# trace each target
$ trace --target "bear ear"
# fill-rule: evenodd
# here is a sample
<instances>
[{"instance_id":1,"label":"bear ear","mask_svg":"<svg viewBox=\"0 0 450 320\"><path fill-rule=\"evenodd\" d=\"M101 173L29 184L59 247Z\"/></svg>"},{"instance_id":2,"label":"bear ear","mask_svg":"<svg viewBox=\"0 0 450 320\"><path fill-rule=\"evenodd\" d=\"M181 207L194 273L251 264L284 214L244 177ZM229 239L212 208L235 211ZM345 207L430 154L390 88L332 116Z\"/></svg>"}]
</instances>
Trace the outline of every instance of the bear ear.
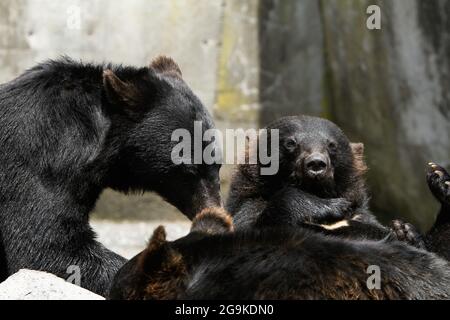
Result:
<instances>
[{"instance_id":1,"label":"bear ear","mask_svg":"<svg viewBox=\"0 0 450 320\"><path fill-rule=\"evenodd\" d=\"M151 62L150 67L156 71L157 73L161 73L182 79L182 73L178 65L172 58L164 56L160 56L156 58Z\"/></svg>"},{"instance_id":2,"label":"bear ear","mask_svg":"<svg viewBox=\"0 0 450 320\"><path fill-rule=\"evenodd\" d=\"M125 104L129 106L136 106L139 102L140 96L139 91L133 84L123 81L117 77L115 73L112 70L108 69L103 72L103 82L104 88L106 92L107 97L110 102L116 104Z\"/></svg>"},{"instance_id":3,"label":"bear ear","mask_svg":"<svg viewBox=\"0 0 450 320\"><path fill-rule=\"evenodd\" d=\"M362 143L350 143L351 148L354 155L363 156L364 154L364 144Z\"/></svg>"},{"instance_id":4,"label":"bear ear","mask_svg":"<svg viewBox=\"0 0 450 320\"><path fill-rule=\"evenodd\" d=\"M167 242L166 239L166 232L164 226L160 226L155 229L146 249L142 251L138 260L138 264L141 270L145 272L150 270L160 265L161 262L165 255L161 252L164 252L164 247Z\"/></svg>"},{"instance_id":5,"label":"bear ear","mask_svg":"<svg viewBox=\"0 0 450 320\"><path fill-rule=\"evenodd\" d=\"M158 249L164 245L167 241L166 240L166 232L164 227L162 226L158 226L154 231L147 248L148 251L153 251Z\"/></svg>"},{"instance_id":6,"label":"bear ear","mask_svg":"<svg viewBox=\"0 0 450 320\"><path fill-rule=\"evenodd\" d=\"M234 228L232 219L230 215L222 208L215 207L203 209L200 213L196 215L192 222L191 232L200 232L210 234L218 234L232 232Z\"/></svg>"},{"instance_id":7,"label":"bear ear","mask_svg":"<svg viewBox=\"0 0 450 320\"><path fill-rule=\"evenodd\" d=\"M166 240L166 233L163 226L156 228L146 249L140 253L137 264L138 270L144 274L151 277L154 281L158 282L158 277L164 278L162 279L173 278L184 275L186 268L182 254L170 246L170 245ZM165 292L160 292L160 286L156 286L152 287L149 282L150 286L147 291L148 295L158 296Z\"/></svg>"},{"instance_id":8,"label":"bear ear","mask_svg":"<svg viewBox=\"0 0 450 320\"><path fill-rule=\"evenodd\" d=\"M363 175L367 170L368 169L366 164L364 160L364 144L362 143L350 143L351 151L352 149L353 159L353 165L358 175Z\"/></svg>"}]
</instances>

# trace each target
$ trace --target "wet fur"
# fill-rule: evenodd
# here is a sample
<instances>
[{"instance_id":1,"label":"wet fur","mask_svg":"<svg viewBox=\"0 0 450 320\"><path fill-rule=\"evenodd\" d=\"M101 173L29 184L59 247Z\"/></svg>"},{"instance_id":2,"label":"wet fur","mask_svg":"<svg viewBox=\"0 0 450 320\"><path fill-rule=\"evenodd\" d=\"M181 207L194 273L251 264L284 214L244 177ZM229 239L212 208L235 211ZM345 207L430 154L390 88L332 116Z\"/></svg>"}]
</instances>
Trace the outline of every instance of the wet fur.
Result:
<instances>
[{"instance_id":1,"label":"wet fur","mask_svg":"<svg viewBox=\"0 0 450 320\"><path fill-rule=\"evenodd\" d=\"M211 166L175 166L169 156L174 143L169 140L173 130L179 128L193 129L194 120L202 121L205 129L214 127L211 116L181 78L181 73L173 60L165 57L157 59L153 65L140 68L111 65L84 64L65 58L40 64L27 71L16 79L0 86L0 237L0 281L22 268L47 271L63 278L70 276L67 272L68 266L77 265L81 271L81 286L102 295L106 294L115 273L127 261L100 244L89 224L89 216L102 190L108 187L124 192L155 191L191 218L207 204L220 204L218 176L218 168Z\"/></svg>"}]
</instances>

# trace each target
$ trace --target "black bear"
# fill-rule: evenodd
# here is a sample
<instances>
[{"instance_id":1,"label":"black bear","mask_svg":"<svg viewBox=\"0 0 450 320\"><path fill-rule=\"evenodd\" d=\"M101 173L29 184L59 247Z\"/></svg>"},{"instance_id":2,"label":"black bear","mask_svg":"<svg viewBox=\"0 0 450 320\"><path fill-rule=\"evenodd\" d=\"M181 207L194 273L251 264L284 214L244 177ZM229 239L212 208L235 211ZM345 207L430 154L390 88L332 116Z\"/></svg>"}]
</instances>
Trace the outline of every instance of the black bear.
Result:
<instances>
[{"instance_id":1,"label":"black bear","mask_svg":"<svg viewBox=\"0 0 450 320\"><path fill-rule=\"evenodd\" d=\"M379 240L387 237L404 241L419 248L427 248L434 252L433 242L420 234L413 225L397 220L393 221L389 229L379 223L368 207L369 198L364 177L367 167L364 161L364 147L362 143L351 143L339 127L325 119L306 116L283 117L269 125L266 129L279 129L279 171L273 176L260 174L261 163L239 165L233 177L226 207L233 217L236 228L273 226L278 225L298 225L330 235L340 236L346 238L359 238ZM428 180L431 190L437 189L431 184L436 174L428 173ZM432 163L430 168L438 168L439 177L445 177L443 169ZM250 148L245 152L256 152ZM440 230L433 234L442 235ZM268 140L267 147L272 146Z\"/></svg>"},{"instance_id":2,"label":"black bear","mask_svg":"<svg viewBox=\"0 0 450 320\"><path fill-rule=\"evenodd\" d=\"M164 227L157 227L147 248L124 265L116 275L109 295L109 299L450 299L450 265L448 261L431 252L388 238L377 240L345 239L341 237L330 236L301 227L275 225L271 228L242 228L234 231L229 217L220 209L209 209L194 219L191 233L185 237L172 242L166 242ZM449 195L450 176L440 167L427 175L430 186L443 207L429 237L434 242L436 251L448 254L450 226Z\"/></svg>"},{"instance_id":3,"label":"black bear","mask_svg":"<svg viewBox=\"0 0 450 320\"><path fill-rule=\"evenodd\" d=\"M102 190L108 187L124 192L155 191L190 218L205 207L220 205L219 166L205 164L173 163L170 153L176 142L171 139L174 129L185 129L192 133L194 129L194 121L201 121L203 131L214 127L211 116L183 80L178 66L171 58L159 57L148 66L139 68L110 65L83 64L64 58L39 64L12 81L0 86L0 228L3 268L0 274L9 275L22 268L27 268L47 271L64 278L69 277L68 268L74 264L81 272L81 286L102 295L108 291L113 276L126 260L105 248L95 240L95 234L89 224L89 214Z\"/></svg>"},{"instance_id":4,"label":"black bear","mask_svg":"<svg viewBox=\"0 0 450 320\"><path fill-rule=\"evenodd\" d=\"M267 127L268 131L275 129L279 131L279 171L274 175L261 175L260 164L245 164L239 165L232 179L229 196L226 207L233 217L236 229L252 226L299 224L321 225L331 229L338 227L333 224L345 218L345 226L349 223L368 227L373 226L373 232L387 235L388 229L382 226L370 212L368 206L369 199L364 177L366 167L363 157L363 144L350 142L341 129L328 120L306 116L295 116L278 119ZM246 152L257 152L251 148Z\"/></svg>"}]
</instances>

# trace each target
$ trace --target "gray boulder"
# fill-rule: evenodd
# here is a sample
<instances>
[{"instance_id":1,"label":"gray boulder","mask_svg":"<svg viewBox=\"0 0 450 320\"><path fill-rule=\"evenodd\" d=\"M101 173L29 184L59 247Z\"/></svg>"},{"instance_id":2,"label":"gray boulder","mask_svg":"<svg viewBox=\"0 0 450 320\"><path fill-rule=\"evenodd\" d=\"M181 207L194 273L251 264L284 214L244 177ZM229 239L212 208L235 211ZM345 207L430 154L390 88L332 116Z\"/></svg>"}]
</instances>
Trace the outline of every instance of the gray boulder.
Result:
<instances>
[{"instance_id":1,"label":"gray boulder","mask_svg":"<svg viewBox=\"0 0 450 320\"><path fill-rule=\"evenodd\" d=\"M49 273L24 269L23 268L0 284L0 300L104 300L104 298L87 290L73 284L69 283L64 280Z\"/></svg>"}]
</instances>

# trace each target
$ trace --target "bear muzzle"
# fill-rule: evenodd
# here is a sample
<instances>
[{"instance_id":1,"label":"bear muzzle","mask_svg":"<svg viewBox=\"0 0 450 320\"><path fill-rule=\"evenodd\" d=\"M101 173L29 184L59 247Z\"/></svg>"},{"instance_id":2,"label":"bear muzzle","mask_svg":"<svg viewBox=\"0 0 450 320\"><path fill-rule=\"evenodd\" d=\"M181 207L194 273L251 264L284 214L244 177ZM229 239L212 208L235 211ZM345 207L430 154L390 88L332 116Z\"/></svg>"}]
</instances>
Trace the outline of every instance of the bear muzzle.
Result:
<instances>
[{"instance_id":1,"label":"bear muzzle","mask_svg":"<svg viewBox=\"0 0 450 320\"><path fill-rule=\"evenodd\" d=\"M312 179L321 179L326 178L331 175L330 164L330 160L328 155L321 153L315 152L306 157L303 162L303 171L305 176Z\"/></svg>"}]
</instances>

